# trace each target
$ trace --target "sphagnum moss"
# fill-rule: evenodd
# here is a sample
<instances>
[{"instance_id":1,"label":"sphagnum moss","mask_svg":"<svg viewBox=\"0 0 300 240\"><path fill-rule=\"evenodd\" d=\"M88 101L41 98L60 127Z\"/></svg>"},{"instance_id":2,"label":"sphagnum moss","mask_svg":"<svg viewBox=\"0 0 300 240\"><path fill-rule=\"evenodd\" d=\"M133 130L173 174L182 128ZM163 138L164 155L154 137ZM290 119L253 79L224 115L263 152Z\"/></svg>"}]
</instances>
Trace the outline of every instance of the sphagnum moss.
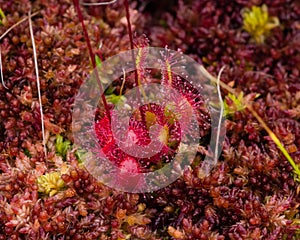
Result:
<instances>
[{"instance_id":1,"label":"sphagnum moss","mask_svg":"<svg viewBox=\"0 0 300 240\"><path fill-rule=\"evenodd\" d=\"M73 152L68 149L65 160L72 170L61 176L67 186L52 196L38 194L37 176L59 171L52 165L45 167L41 142L39 109L35 107L37 93L28 28L19 26L1 38L4 80L8 90L0 84L0 173L1 177L0 196L0 239L51 239L55 238L90 239L172 239L172 236L195 239L297 239L296 231L299 227L299 184L293 180L292 167L281 154L276 145L247 109L232 114L227 121L227 135L220 162L209 176L200 179L198 175L201 156L197 158L192 168L186 169L183 177L173 184L155 193L136 195L117 192L98 183L84 170L80 168ZM132 16L132 28L139 32L148 32L152 45L163 46L167 43L171 49L181 48L185 53L190 53L196 60L207 59L203 64L212 72L216 73L222 66L227 65L222 77L223 81L249 95L259 93L260 97L254 100L253 107L284 143L294 146L290 153L296 164L299 164L298 152L300 135L295 122L299 122L299 115L295 106L300 103L296 93L299 89L299 72L296 68L299 64L299 49L293 39L297 39L299 6L295 1L268 0L269 11L280 19L281 27L273 30L274 35L264 42L270 45L248 43L249 35L242 29L241 9L249 5L249 1L205 1L179 1L177 8L161 17L164 24L158 26L147 11L154 9L147 1L136 1L137 10L144 9L144 13L130 9ZM32 18L35 38L42 47L37 47L38 62L41 75L41 90L45 116L49 121L64 130L64 136L68 139L70 130L70 113L72 98L91 68L86 52L85 42L80 34L81 28L74 10L69 1L33 1L34 9L40 9L42 13ZM120 0L103 11L93 8L95 16L102 18L102 28L86 14L85 19L93 47L99 46L99 39L103 40L102 52L105 57L128 48L129 44L126 34L125 13ZM8 1L0 0L1 6L6 16L6 27L11 26L27 15L28 10L25 5L12 4ZM127 216L134 216L143 202L146 206L142 213L152 222L145 225L120 223L117 209L126 210ZM15 168L15 157L21 158L20 151L29 152L22 170ZM250 73L249 69L271 75L266 77ZM281 121L292 122L295 126L279 126ZM56 132L52 127L46 130L55 139ZM124 93L131 86L128 80L125 84ZM55 153L55 149L49 152L51 158ZM44 78L43 71L48 73Z\"/></svg>"},{"instance_id":2,"label":"sphagnum moss","mask_svg":"<svg viewBox=\"0 0 300 240\"><path fill-rule=\"evenodd\" d=\"M274 28L279 26L279 21L277 17L270 17L269 14L268 10L267 5L263 4L262 6L252 6L251 9L247 8L244 8L241 13L242 13L243 19L243 29L247 31L253 38L255 42L260 44L264 43L265 39L270 33L270 31Z\"/></svg>"},{"instance_id":3,"label":"sphagnum moss","mask_svg":"<svg viewBox=\"0 0 300 240\"><path fill-rule=\"evenodd\" d=\"M44 193L50 196L50 197L54 195L65 187L65 184L61 177L60 173L58 172L51 172L53 173L48 173L44 175L38 177L37 181L38 189L39 192Z\"/></svg>"}]
</instances>

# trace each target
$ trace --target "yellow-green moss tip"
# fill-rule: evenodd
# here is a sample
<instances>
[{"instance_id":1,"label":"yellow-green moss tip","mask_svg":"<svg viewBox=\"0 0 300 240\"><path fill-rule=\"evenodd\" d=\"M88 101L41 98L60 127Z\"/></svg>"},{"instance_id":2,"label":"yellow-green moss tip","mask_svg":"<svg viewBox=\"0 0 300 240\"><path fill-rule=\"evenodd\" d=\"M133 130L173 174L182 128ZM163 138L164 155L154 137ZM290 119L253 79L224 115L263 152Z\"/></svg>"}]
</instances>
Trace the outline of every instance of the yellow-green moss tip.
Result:
<instances>
[{"instance_id":1,"label":"yellow-green moss tip","mask_svg":"<svg viewBox=\"0 0 300 240\"><path fill-rule=\"evenodd\" d=\"M0 25L3 25L3 21L7 18L6 17L2 9L0 7Z\"/></svg>"},{"instance_id":2,"label":"yellow-green moss tip","mask_svg":"<svg viewBox=\"0 0 300 240\"><path fill-rule=\"evenodd\" d=\"M258 44L264 43L265 37L269 35L271 29L275 28L275 27L279 26L279 19L276 17L270 17L269 15L267 6L265 4L261 6L254 6L253 5L251 9L247 8L244 8L241 13L242 13L243 21L243 29L245 29L253 38Z\"/></svg>"},{"instance_id":3,"label":"yellow-green moss tip","mask_svg":"<svg viewBox=\"0 0 300 240\"><path fill-rule=\"evenodd\" d=\"M223 101L224 109L224 116L228 116L232 115L236 112L244 110L246 108L246 104L244 102L244 96L242 91L237 97L233 94L229 93L226 97L227 98L231 101L232 101L232 103L231 105L227 104L226 100Z\"/></svg>"},{"instance_id":4,"label":"yellow-green moss tip","mask_svg":"<svg viewBox=\"0 0 300 240\"><path fill-rule=\"evenodd\" d=\"M61 177L60 173L56 172L51 172L53 173L48 173L39 177L38 178L37 182L38 186L38 191L42 193L49 194L47 195L52 196L54 195L65 186L65 184Z\"/></svg>"}]
</instances>

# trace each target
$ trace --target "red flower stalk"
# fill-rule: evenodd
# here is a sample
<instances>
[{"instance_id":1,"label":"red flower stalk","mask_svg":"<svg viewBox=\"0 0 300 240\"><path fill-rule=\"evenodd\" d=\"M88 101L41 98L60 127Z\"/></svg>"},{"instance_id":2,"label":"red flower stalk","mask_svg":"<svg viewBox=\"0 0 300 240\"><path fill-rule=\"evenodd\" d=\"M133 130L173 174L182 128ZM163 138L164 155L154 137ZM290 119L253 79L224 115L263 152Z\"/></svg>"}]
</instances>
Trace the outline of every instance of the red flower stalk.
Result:
<instances>
[{"instance_id":1,"label":"red flower stalk","mask_svg":"<svg viewBox=\"0 0 300 240\"><path fill-rule=\"evenodd\" d=\"M100 80L99 75L97 72L97 67L94 53L93 52L91 44L86 27L85 26L82 14L79 3L79 0L73 0L74 5L78 14L79 21L81 22L82 27L86 41L88 49L92 64L93 68L96 72L96 79L101 93L103 93L104 93L102 85ZM110 117L109 108L105 97L104 94L102 94L102 96L101 97L108 117L110 120Z\"/></svg>"}]
</instances>

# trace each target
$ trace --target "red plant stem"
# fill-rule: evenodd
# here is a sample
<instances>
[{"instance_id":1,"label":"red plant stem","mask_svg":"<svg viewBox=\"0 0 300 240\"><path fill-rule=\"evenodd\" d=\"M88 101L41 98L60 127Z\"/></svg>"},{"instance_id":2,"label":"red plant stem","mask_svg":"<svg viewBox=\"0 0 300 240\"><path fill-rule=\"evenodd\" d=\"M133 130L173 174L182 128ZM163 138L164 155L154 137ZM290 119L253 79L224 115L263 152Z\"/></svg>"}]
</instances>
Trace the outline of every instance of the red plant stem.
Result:
<instances>
[{"instance_id":1,"label":"red plant stem","mask_svg":"<svg viewBox=\"0 0 300 240\"><path fill-rule=\"evenodd\" d=\"M130 19L129 8L128 0L124 0L124 2L126 13L126 17L128 26L128 30L130 41L131 49L133 49L134 48L133 39L131 25Z\"/></svg>"},{"instance_id":2,"label":"red plant stem","mask_svg":"<svg viewBox=\"0 0 300 240\"><path fill-rule=\"evenodd\" d=\"M130 42L131 50L133 50L134 49L133 38L131 25L130 18L129 7L128 0L124 0L124 4L126 12L126 17L127 21L128 31ZM140 83L139 82L138 75L136 67L136 62L134 57L134 53L132 51L132 61L134 62L135 72L134 70L135 78L135 83L137 87L139 87ZM142 111L141 114L142 120L144 123L146 122L145 115L144 111ZM140 93L139 88L137 88L137 95L140 99L141 96Z\"/></svg>"},{"instance_id":3,"label":"red plant stem","mask_svg":"<svg viewBox=\"0 0 300 240\"><path fill-rule=\"evenodd\" d=\"M108 105L106 99L104 95L104 91L101 82L98 72L95 59L95 56L93 52L89 36L87 30L85 26L84 21L80 7L79 2L79 0L73 0L74 5L76 10L77 11L79 20L81 23L84 34L84 36L86 40L87 46L91 60L93 68L96 72L96 78L100 91L102 94L102 96L101 97L106 111L107 117L108 115L109 120L111 120Z\"/></svg>"},{"instance_id":4,"label":"red plant stem","mask_svg":"<svg viewBox=\"0 0 300 240\"><path fill-rule=\"evenodd\" d=\"M135 49L134 48L133 40L132 31L130 19L129 7L128 0L124 0L124 4L126 12L126 17L127 21L128 31L130 42L130 44L131 50ZM137 87L139 86L139 84L137 70L135 70L135 82ZM135 65L135 69L136 69L136 64L135 64L133 52L132 53L132 55L133 61Z\"/></svg>"}]
</instances>

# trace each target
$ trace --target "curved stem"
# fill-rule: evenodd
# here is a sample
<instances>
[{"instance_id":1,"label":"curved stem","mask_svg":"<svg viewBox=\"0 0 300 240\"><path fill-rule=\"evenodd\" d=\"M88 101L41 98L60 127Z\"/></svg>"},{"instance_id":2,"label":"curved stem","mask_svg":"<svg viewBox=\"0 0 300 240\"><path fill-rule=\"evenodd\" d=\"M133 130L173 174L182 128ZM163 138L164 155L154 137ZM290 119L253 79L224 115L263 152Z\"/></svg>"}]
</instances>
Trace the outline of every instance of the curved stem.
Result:
<instances>
[{"instance_id":1,"label":"curved stem","mask_svg":"<svg viewBox=\"0 0 300 240\"><path fill-rule=\"evenodd\" d=\"M217 131L217 136L216 140L214 158L215 164L217 163L218 159L218 153L219 155L218 148L220 136L220 132L221 128L222 120L224 109L223 100L221 95L220 84L220 80L223 70L224 72L225 66L223 66L219 72L217 79L217 88L218 94L220 105L220 112Z\"/></svg>"},{"instance_id":2,"label":"curved stem","mask_svg":"<svg viewBox=\"0 0 300 240\"><path fill-rule=\"evenodd\" d=\"M128 31L130 42L130 44L131 50L135 49L134 48L133 38L131 25L130 18L129 7L128 0L124 0L124 4L126 12L126 17L127 21ZM135 83L138 88L140 84L139 83L137 70L136 70L135 71ZM136 69L136 60L135 62L134 60L134 55L132 51L132 61L135 63L135 69Z\"/></svg>"},{"instance_id":3,"label":"curved stem","mask_svg":"<svg viewBox=\"0 0 300 240\"><path fill-rule=\"evenodd\" d=\"M265 130L279 149L288 161L293 168L295 173L297 174L298 180L300 177L300 170L298 166L280 141L276 135L269 127L265 121L259 115L254 109L252 105L252 102L244 102L244 103L247 108L257 120ZM229 92L233 94L237 97L238 97L237 91L226 84L220 81L214 77L202 66L201 67L201 72L209 79L213 82L218 84L220 86L225 89Z\"/></svg>"},{"instance_id":4,"label":"curved stem","mask_svg":"<svg viewBox=\"0 0 300 240\"><path fill-rule=\"evenodd\" d=\"M13 25L3 33L0 37L0 41L14 28L22 23L28 19L28 15L27 17L25 17ZM38 14L40 11L38 11L32 14L31 13L31 17L32 17Z\"/></svg>"},{"instance_id":5,"label":"curved stem","mask_svg":"<svg viewBox=\"0 0 300 240\"><path fill-rule=\"evenodd\" d=\"M1 78L1 82L4 88L8 89L9 88L5 85L4 80L3 74L2 63L2 58L1 45L0 46L0 70Z\"/></svg>"},{"instance_id":6,"label":"curved stem","mask_svg":"<svg viewBox=\"0 0 300 240\"><path fill-rule=\"evenodd\" d=\"M74 5L78 14L79 22L80 20L83 29L84 35L86 40L87 46L91 60L93 68L96 72L96 79L101 93L102 93L101 97L103 102L106 113L109 119L111 119L109 110L107 102L105 97L104 92L101 81L99 76L95 59L95 56L93 52L89 36L85 25L84 22L83 16L80 8L79 1L80 0L73 0Z\"/></svg>"},{"instance_id":7,"label":"curved stem","mask_svg":"<svg viewBox=\"0 0 300 240\"><path fill-rule=\"evenodd\" d=\"M44 124L44 117L43 113L42 100L40 86L39 74L37 58L36 48L33 30L31 18L31 11L29 11L28 14L29 27L32 44L34 60L35 70L37 86L38 95L40 112L41 116L41 122L42 132L43 142L44 152L46 160L46 164L47 162L47 155L46 142Z\"/></svg>"},{"instance_id":8,"label":"curved stem","mask_svg":"<svg viewBox=\"0 0 300 240\"><path fill-rule=\"evenodd\" d=\"M96 3L89 3L80 1L80 4L86 6L95 6L108 5L112 4L116 2L117 2L117 0L113 0L111 1Z\"/></svg>"}]
</instances>

